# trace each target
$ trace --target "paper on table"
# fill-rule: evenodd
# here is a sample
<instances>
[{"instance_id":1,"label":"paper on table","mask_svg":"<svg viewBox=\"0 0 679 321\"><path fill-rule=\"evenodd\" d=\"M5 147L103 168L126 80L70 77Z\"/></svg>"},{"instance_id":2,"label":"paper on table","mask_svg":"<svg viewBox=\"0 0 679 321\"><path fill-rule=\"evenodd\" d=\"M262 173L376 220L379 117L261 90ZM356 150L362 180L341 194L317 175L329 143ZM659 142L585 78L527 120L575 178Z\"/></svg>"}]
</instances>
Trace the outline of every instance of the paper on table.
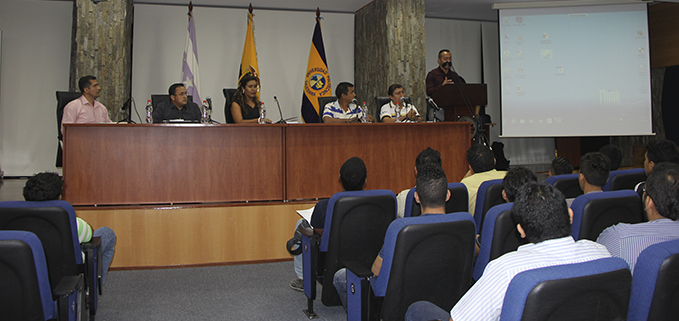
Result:
<instances>
[{"instance_id":1,"label":"paper on table","mask_svg":"<svg viewBox=\"0 0 679 321\"><path fill-rule=\"evenodd\" d=\"M296 211L301 217L305 219L310 223L311 221L311 219L315 206L311 208L304 210L298 210Z\"/></svg>"}]
</instances>

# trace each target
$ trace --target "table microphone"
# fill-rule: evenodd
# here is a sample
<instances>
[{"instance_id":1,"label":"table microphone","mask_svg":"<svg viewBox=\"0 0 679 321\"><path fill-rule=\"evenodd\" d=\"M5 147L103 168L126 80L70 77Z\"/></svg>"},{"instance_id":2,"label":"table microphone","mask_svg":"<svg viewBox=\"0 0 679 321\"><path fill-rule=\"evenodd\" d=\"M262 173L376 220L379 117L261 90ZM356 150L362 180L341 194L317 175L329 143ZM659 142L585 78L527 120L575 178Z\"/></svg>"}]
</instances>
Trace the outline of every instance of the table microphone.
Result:
<instances>
[{"instance_id":1,"label":"table microphone","mask_svg":"<svg viewBox=\"0 0 679 321\"><path fill-rule=\"evenodd\" d=\"M435 109L436 110L440 110L441 108L436 104L432 98L428 97L426 99L428 103L430 103Z\"/></svg>"},{"instance_id":2,"label":"table microphone","mask_svg":"<svg viewBox=\"0 0 679 321\"><path fill-rule=\"evenodd\" d=\"M284 124L288 123L283 119L281 108L278 100L276 96L273 97L277 104L278 110L279 110L280 120L277 122L276 123L280 124Z\"/></svg>"}]
</instances>

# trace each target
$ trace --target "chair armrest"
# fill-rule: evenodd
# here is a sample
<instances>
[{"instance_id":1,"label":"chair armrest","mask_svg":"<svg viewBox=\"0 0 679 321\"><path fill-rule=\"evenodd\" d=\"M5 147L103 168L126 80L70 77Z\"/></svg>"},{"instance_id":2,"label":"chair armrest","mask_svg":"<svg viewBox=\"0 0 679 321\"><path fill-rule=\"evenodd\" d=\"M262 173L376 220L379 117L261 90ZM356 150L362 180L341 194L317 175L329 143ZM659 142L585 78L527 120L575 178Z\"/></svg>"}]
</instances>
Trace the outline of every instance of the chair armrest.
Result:
<instances>
[{"instance_id":1,"label":"chair armrest","mask_svg":"<svg viewBox=\"0 0 679 321\"><path fill-rule=\"evenodd\" d=\"M304 236L311 237L314 235L314 231L313 228L307 227L301 227L301 225L298 229Z\"/></svg>"},{"instance_id":2,"label":"chair armrest","mask_svg":"<svg viewBox=\"0 0 679 321\"><path fill-rule=\"evenodd\" d=\"M355 261L346 261L342 263L345 267L355 275L360 278L369 278L373 276L373 274L370 268L362 265L359 263Z\"/></svg>"},{"instance_id":3,"label":"chair armrest","mask_svg":"<svg viewBox=\"0 0 679 321\"><path fill-rule=\"evenodd\" d=\"M83 278L82 274L75 276L66 276L62 278L53 291L53 298L57 300L62 296L67 296L69 295L78 289L79 285L82 286L81 282Z\"/></svg>"},{"instance_id":4,"label":"chair armrest","mask_svg":"<svg viewBox=\"0 0 679 321\"><path fill-rule=\"evenodd\" d=\"M82 274L75 276L66 276L62 278L53 291L53 297L57 302L57 311L59 320L70 320L74 318L78 315L77 311L81 311L80 315L83 316L87 315L87 306L84 302L84 282L83 275Z\"/></svg>"}]
</instances>

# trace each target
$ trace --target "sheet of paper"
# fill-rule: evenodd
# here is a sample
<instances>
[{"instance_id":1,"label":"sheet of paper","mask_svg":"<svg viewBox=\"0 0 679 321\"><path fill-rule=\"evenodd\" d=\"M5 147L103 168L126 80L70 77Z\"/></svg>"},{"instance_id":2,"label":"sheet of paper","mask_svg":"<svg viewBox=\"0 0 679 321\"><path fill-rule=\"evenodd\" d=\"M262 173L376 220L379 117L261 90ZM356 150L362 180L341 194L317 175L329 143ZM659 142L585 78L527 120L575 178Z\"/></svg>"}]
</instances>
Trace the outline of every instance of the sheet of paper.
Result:
<instances>
[{"instance_id":1,"label":"sheet of paper","mask_svg":"<svg viewBox=\"0 0 679 321\"><path fill-rule=\"evenodd\" d=\"M297 212L301 217L305 219L310 223L314 208L315 208L315 206L311 208L304 210L297 210Z\"/></svg>"}]
</instances>

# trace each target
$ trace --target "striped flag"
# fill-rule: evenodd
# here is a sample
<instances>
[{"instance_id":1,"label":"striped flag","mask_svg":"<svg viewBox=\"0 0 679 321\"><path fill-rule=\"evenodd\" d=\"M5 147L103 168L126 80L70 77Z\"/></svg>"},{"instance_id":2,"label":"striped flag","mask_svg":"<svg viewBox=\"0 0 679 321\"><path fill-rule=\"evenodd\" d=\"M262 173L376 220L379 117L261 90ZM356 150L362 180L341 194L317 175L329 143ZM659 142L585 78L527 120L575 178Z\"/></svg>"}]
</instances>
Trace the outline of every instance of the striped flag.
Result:
<instances>
[{"instance_id":1,"label":"striped flag","mask_svg":"<svg viewBox=\"0 0 679 321\"><path fill-rule=\"evenodd\" d=\"M313 35L304 86L301 111L303 119L305 123L319 123L323 106L319 106L318 101L318 97L332 96L330 79L321 31L320 18L320 10L317 9L316 23Z\"/></svg>"},{"instance_id":2,"label":"striped flag","mask_svg":"<svg viewBox=\"0 0 679 321\"><path fill-rule=\"evenodd\" d=\"M252 10L252 6L250 5L248 16L248 22L246 35L244 47L240 67L238 80L240 81L241 78L246 75L250 75L256 77L259 83L260 82L259 75L259 70L257 60L257 55L255 46L254 33L254 26ZM257 97L259 100L259 87L257 93Z\"/></svg>"},{"instance_id":3,"label":"striped flag","mask_svg":"<svg viewBox=\"0 0 679 321\"><path fill-rule=\"evenodd\" d=\"M184 53L183 57L182 74L182 82L185 86L187 90L187 95L192 96L193 101L200 106L202 101L199 91L200 84L199 83L199 67L197 50L196 35L194 21L192 14L193 5L190 1L188 14L189 18L189 21Z\"/></svg>"}]
</instances>

